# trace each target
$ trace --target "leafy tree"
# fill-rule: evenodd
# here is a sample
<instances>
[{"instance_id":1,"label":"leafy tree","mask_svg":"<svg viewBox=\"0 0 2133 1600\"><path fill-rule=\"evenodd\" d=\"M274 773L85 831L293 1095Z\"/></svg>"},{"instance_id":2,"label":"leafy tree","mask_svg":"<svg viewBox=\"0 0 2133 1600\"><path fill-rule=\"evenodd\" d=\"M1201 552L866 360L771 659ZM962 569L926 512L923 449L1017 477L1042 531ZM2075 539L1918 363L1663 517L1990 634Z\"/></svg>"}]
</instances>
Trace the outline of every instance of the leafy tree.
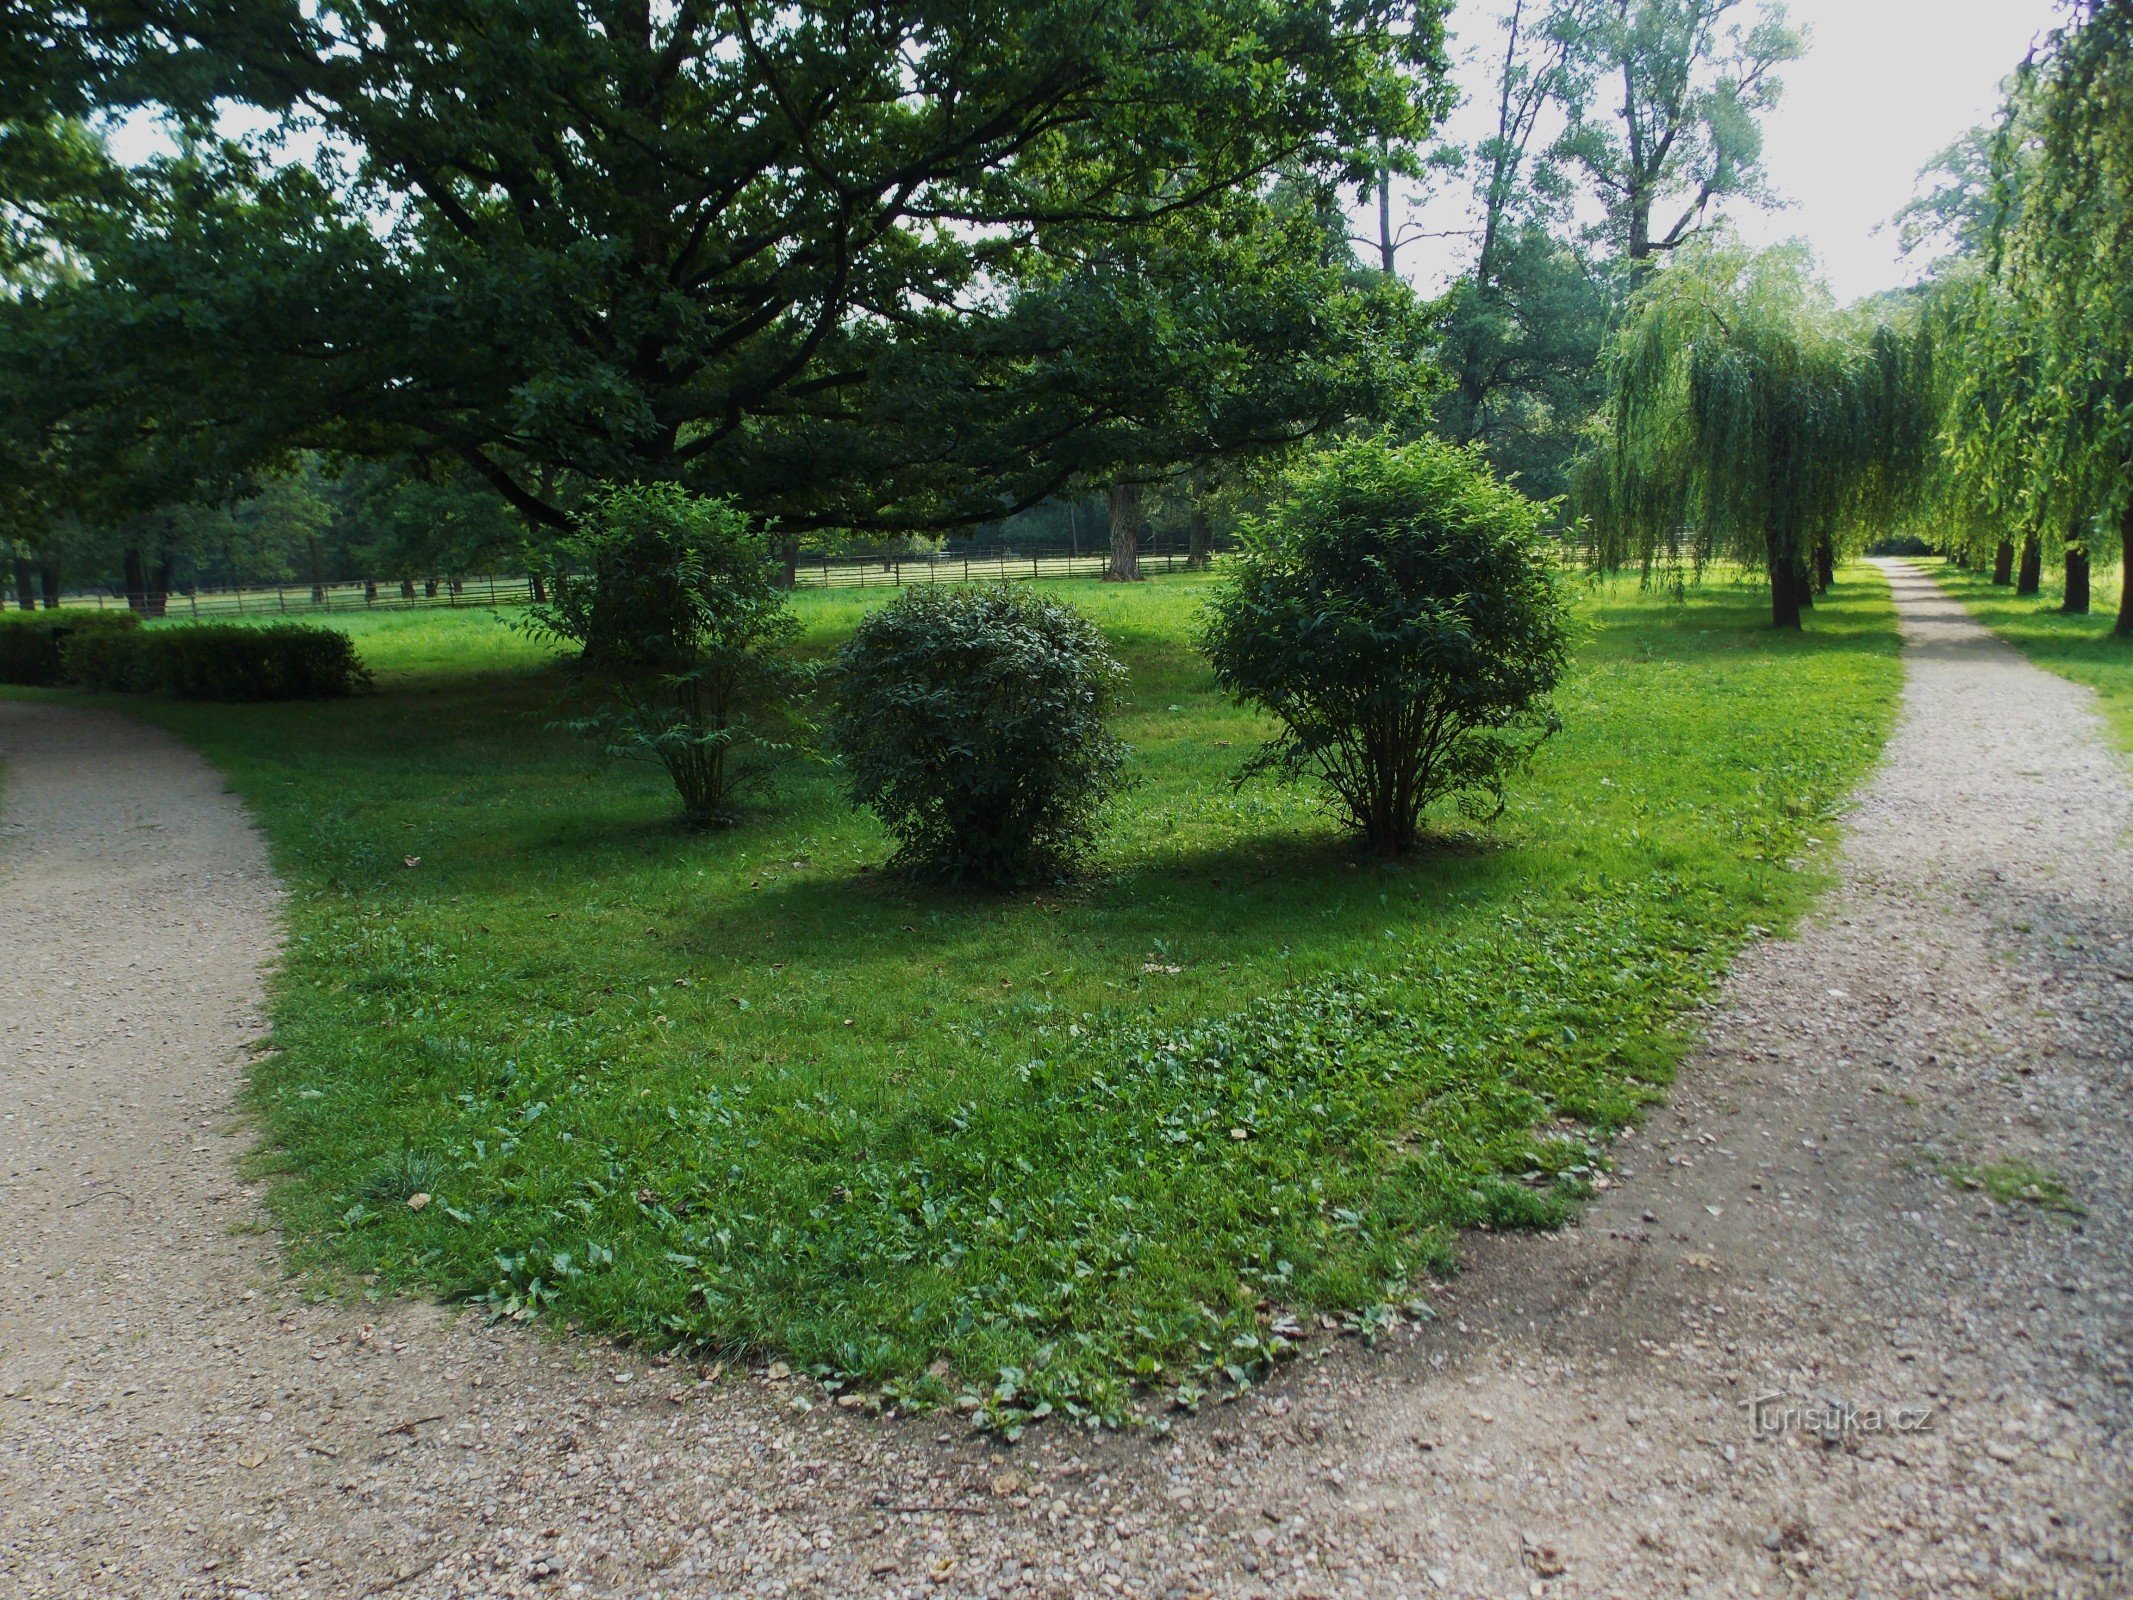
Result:
<instances>
[{"instance_id":1,"label":"leafy tree","mask_svg":"<svg viewBox=\"0 0 2133 1600\"><path fill-rule=\"evenodd\" d=\"M1291 473L1265 516L1246 527L1240 564L1210 604L1203 642L1222 687L1277 719L1282 729L1248 768L1318 783L1336 814L1378 851L1409 850L1428 807L1449 797L1471 816L1501 811L1507 779L1558 725L1547 698L1568 662L1568 621L1537 506L1500 481L1473 452L1427 438L1399 447L1378 439L1352 440L1306 460Z\"/></svg>"},{"instance_id":2,"label":"leafy tree","mask_svg":"<svg viewBox=\"0 0 2133 1600\"><path fill-rule=\"evenodd\" d=\"M1600 358L1613 306L1613 290L1601 270L1537 219L1504 231L1488 267L1488 276L1462 279L1447 296L1438 355L1451 378L1433 413L1436 430L1454 442L1479 446L1499 472L1516 477L1524 491L1545 500L1566 492L1568 467L1605 392Z\"/></svg>"},{"instance_id":3,"label":"leafy tree","mask_svg":"<svg viewBox=\"0 0 2133 1600\"><path fill-rule=\"evenodd\" d=\"M909 529L993 519L1076 480L1143 479L1183 461L1290 440L1385 407L1408 383L1424 329L1408 295L1348 287L1269 197L1277 171L1320 185L1360 181L1380 145L1416 136L1442 100L1441 0L1078 0L1069 6L960 10L913 4L653 8L607 0L505 0L473 10L446 0L85 0L68 35L102 101L194 118L244 105L321 142L315 162L202 144L187 171L158 171L133 229L94 237L94 279L50 294L39 361L55 426L114 459L148 438L174 478L301 444L354 455L457 456L536 522L568 521L550 481L669 479L734 501L778 529ZM96 375L149 367L187 380L186 425L152 393L147 407Z\"/></svg>"},{"instance_id":4,"label":"leafy tree","mask_svg":"<svg viewBox=\"0 0 2133 1600\"><path fill-rule=\"evenodd\" d=\"M1802 54L1803 36L1787 23L1783 6L1758 4L1751 13L1744 0L1583 0L1564 27L1575 42L1570 70L1579 89L1565 100L1570 123L1558 146L1559 157L1582 170L1606 210L1606 239L1613 250L1634 263L1677 249L1706 225L1717 205L1731 197L1757 199L1763 195L1761 118L1777 102L1781 68Z\"/></svg>"},{"instance_id":5,"label":"leafy tree","mask_svg":"<svg viewBox=\"0 0 2133 1600\"><path fill-rule=\"evenodd\" d=\"M685 824L699 829L730 821L734 794L792 751L785 727L798 675L782 653L796 631L767 552L744 515L725 503L693 497L675 484L620 486L590 495L569 536L557 541L546 603L533 608L529 624L535 631L578 648L577 672L608 706L570 726L599 741L610 757L655 761L667 771L681 799Z\"/></svg>"},{"instance_id":6,"label":"leafy tree","mask_svg":"<svg viewBox=\"0 0 2133 1600\"><path fill-rule=\"evenodd\" d=\"M1006 585L984 588L913 589L863 619L838 656L839 697L829 741L844 762L852 799L876 812L898 841L897 863L935 880L1011 887L1055 879L1069 873L1094 845L1100 811L1120 787L1126 749L1108 727L1108 717L1124 672L1089 619L1063 602Z\"/></svg>"},{"instance_id":7,"label":"leafy tree","mask_svg":"<svg viewBox=\"0 0 2133 1600\"><path fill-rule=\"evenodd\" d=\"M1973 323L1971 405L1987 419L1961 436L1977 474L2010 486L2005 497L2021 506L2031 538L2062 532L2084 598L2092 538L2116 543L2125 573L2116 631L2133 636L2133 0L2079 0L2073 19L2020 74L1993 164L2002 194L1986 259L1990 280Z\"/></svg>"},{"instance_id":8,"label":"leafy tree","mask_svg":"<svg viewBox=\"0 0 2133 1600\"><path fill-rule=\"evenodd\" d=\"M1694 565L1725 558L1765 570L1771 583L1773 625L1797 628L1818 584L1827 585L1840 549L1879 529L1913 494L1932 449L1933 414L1920 404L1919 363L1930 358L1914 327L1868 307L1840 312L1798 244L1753 255L1730 243L1699 243L1642 286L1607 354L1610 400L1596 443L1580 463L1578 502L1594 525L1596 558L1604 565Z\"/></svg>"}]
</instances>

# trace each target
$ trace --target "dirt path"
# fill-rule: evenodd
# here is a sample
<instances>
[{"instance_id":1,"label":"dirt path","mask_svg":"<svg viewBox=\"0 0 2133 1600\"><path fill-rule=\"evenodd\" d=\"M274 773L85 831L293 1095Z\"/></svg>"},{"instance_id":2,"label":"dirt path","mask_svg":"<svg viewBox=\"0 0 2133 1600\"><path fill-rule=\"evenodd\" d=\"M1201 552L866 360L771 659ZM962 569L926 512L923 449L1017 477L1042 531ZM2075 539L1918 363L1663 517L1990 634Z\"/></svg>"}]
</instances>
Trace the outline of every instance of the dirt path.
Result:
<instances>
[{"instance_id":1,"label":"dirt path","mask_svg":"<svg viewBox=\"0 0 2133 1600\"><path fill-rule=\"evenodd\" d=\"M252 1192L233 1176L246 1137L230 1111L278 934L262 846L212 773L167 737L119 718L0 702L0 1594L25 1596L991 1594L2106 1596L2133 1594L2133 916L2133 785L2080 691L1992 642L1921 576L1892 565L1911 649L1905 719L1852 824L1843 885L1804 934L1743 959L1670 1106L1621 1149L1624 1181L1561 1237L1484 1242L1431 1325L1299 1364L1268 1389L1151 1442L1051 1434L1008 1454L941 1419L884 1424L817 1407L790 1381L700 1374L588 1343L546 1343L417 1306L309 1306L282 1280ZM1948 1172L2007 1161L2051 1170L2087 1214L2077 1219L1961 1187Z\"/></svg>"}]
</instances>

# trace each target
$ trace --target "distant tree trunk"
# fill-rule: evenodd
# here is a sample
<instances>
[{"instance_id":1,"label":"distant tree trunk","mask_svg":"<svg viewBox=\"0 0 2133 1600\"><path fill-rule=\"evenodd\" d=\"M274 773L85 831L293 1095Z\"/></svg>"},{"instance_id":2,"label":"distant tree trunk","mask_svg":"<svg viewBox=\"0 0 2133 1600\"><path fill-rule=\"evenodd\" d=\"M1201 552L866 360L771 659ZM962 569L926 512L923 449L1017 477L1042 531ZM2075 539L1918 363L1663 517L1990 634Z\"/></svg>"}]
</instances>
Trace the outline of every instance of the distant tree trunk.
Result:
<instances>
[{"instance_id":1,"label":"distant tree trunk","mask_svg":"<svg viewBox=\"0 0 2133 1600\"><path fill-rule=\"evenodd\" d=\"M378 587L374 579L366 578L364 582L365 605L375 604L378 596Z\"/></svg>"},{"instance_id":2,"label":"distant tree trunk","mask_svg":"<svg viewBox=\"0 0 2133 1600\"><path fill-rule=\"evenodd\" d=\"M2070 543L2065 552L2065 585L2061 611L2068 614L2084 615L2089 613L2091 604L2090 563L2086 548L2082 545Z\"/></svg>"},{"instance_id":3,"label":"distant tree trunk","mask_svg":"<svg viewBox=\"0 0 2133 1600\"><path fill-rule=\"evenodd\" d=\"M800 552L800 541L796 532L784 536L779 545L779 554L781 569L778 587L789 590L796 589Z\"/></svg>"},{"instance_id":4,"label":"distant tree trunk","mask_svg":"<svg viewBox=\"0 0 2133 1600\"><path fill-rule=\"evenodd\" d=\"M141 550L138 546L126 546L122 554L123 575L128 608L138 614L146 615L148 608L146 572Z\"/></svg>"},{"instance_id":5,"label":"distant tree trunk","mask_svg":"<svg viewBox=\"0 0 2133 1600\"><path fill-rule=\"evenodd\" d=\"M2121 601L2114 631L2117 635L2133 637L2133 495L2129 495L2121 513L2120 528L2121 575Z\"/></svg>"},{"instance_id":6,"label":"distant tree trunk","mask_svg":"<svg viewBox=\"0 0 2133 1600\"><path fill-rule=\"evenodd\" d=\"M311 583L311 599L314 604L323 604L325 600L325 592L321 574L320 560L316 538L307 535L307 543Z\"/></svg>"},{"instance_id":7,"label":"distant tree trunk","mask_svg":"<svg viewBox=\"0 0 2133 1600\"><path fill-rule=\"evenodd\" d=\"M424 590L424 598L433 599L438 595L439 584L435 576L425 579Z\"/></svg>"},{"instance_id":8,"label":"distant tree trunk","mask_svg":"<svg viewBox=\"0 0 2133 1600\"><path fill-rule=\"evenodd\" d=\"M16 592L20 608L25 612L34 610L36 605L33 568L28 558L16 556L13 563Z\"/></svg>"},{"instance_id":9,"label":"distant tree trunk","mask_svg":"<svg viewBox=\"0 0 2133 1600\"><path fill-rule=\"evenodd\" d=\"M403 599L412 600L416 597L415 583L412 577L404 577L400 581L399 592Z\"/></svg>"},{"instance_id":10,"label":"distant tree trunk","mask_svg":"<svg viewBox=\"0 0 2133 1600\"><path fill-rule=\"evenodd\" d=\"M173 555L167 553L160 558L149 577L146 599L148 617L160 618L166 615L168 595L170 591L175 560Z\"/></svg>"},{"instance_id":11,"label":"distant tree trunk","mask_svg":"<svg viewBox=\"0 0 2133 1600\"><path fill-rule=\"evenodd\" d=\"M1832 539L1825 537L1817 543L1815 555L1815 578L1817 590L1826 593L1834 583L1835 569L1835 554Z\"/></svg>"},{"instance_id":12,"label":"distant tree trunk","mask_svg":"<svg viewBox=\"0 0 2133 1600\"><path fill-rule=\"evenodd\" d=\"M535 603L545 603L547 599L545 580L541 572L536 570L529 573L529 598Z\"/></svg>"},{"instance_id":13,"label":"distant tree trunk","mask_svg":"<svg viewBox=\"0 0 2133 1600\"><path fill-rule=\"evenodd\" d=\"M1189 570L1206 570L1211 567L1212 551L1212 533L1211 520L1201 501L1196 497L1188 519L1188 557L1187 566Z\"/></svg>"},{"instance_id":14,"label":"distant tree trunk","mask_svg":"<svg viewBox=\"0 0 2133 1600\"><path fill-rule=\"evenodd\" d=\"M1377 217L1379 236L1380 269L1388 277L1396 275L1396 245L1391 222L1389 165L1381 165L1377 174Z\"/></svg>"},{"instance_id":15,"label":"distant tree trunk","mask_svg":"<svg viewBox=\"0 0 2133 1600\"><path fill-rule=\"evenodd\" d=\"M1137 484L1119 483L1111 486L1107 493L1112 539L1112 555L1102 579L1108 582L1134 582L1142 579L1138 561L1140 488Z\"/></svg>"},{"instance_id":16,"label":"distant tree trunk","mask_svg":"<svg viewBox=\"0 0 2133 1600\"><path fill-rule=\"evenodd\" d=\"M2014 547L2011 541L2003 538L1997 543L1991 582L1997 586L2007 586L2013 581Z\"/></svg>"},{"instance_id":17,"label":"distant tree trunk","mask_svg":"<svg viewBox=\"0 0 2133 1600\"><path fill-rule=\"evenodd\" d=\"M2034 530L2025 535L2022 545L2015 592L2020 596L2034 596L2041 591L2041 541Z\"/></svg>"},{"instance_id":18,"label":"distant tree trunk","mask_svg":"<svg viewBox=\"0 0 2133 1600\"><path fill-rule=\"evenodd\" d=\"M40 565L40 578L44 609L55 610L60 607L60 570L56 562L46 561Z\"/></svg>"}]
</instances>

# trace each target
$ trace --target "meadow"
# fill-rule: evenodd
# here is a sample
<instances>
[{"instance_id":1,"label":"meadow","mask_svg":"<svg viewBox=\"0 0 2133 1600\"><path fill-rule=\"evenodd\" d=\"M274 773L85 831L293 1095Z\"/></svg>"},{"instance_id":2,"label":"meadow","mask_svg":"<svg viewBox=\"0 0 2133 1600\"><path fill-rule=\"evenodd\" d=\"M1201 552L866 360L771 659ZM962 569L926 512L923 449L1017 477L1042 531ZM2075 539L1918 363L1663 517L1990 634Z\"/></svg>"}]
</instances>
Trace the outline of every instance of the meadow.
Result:
<instances>
[{"instance_id":1,"label":"meadow","mask_svg":"<svg viewBox=\"0 0 2133 1600\"><path fill-rule=\"evenodd\" d=\"M1358 854L1298 791L1230 781L1266 727L1219 696L1191 640L1207 579L1056 586L1096 618L1131 673L1120 730L1136 753L1097 871L1073 889L1003 896L918 889L881 870L890 845L820 763L791 765L731 831L684 833L658 771L605 765L556 725L565 684L546 650L498 615L459 612L348 617L378 689L351 702L245 706L130 702L199 747L257 812L291 892L270 1044L252 1064L250 1104L293 1266L321 1284L440 1295L710 1356L780 1358L871 1405L956 1403L1009 1433L1054 1410L1117 1424L1254 1379L1322 1315L1369 1332L1454 1268L1460 1229L1559 1225L1604 1176L1609 1138L1664 1089L1691 1037L1695 1011L1742 942L1797 918L1824 879L1845 798L1884 742L1901 678L1892 608L1877 573L1851 567L1799 636L1771 631L1761 590L1714 581L1675 601L1625 585L1581 590L1577 666L1557 699L1565 723L1488 826L1446 821L1426 849L1396 862ZM796 598L809 650L828 651L880 592L814 591Z\"/></svg>"},{"instance_id":2,"label":"meadow","mask_svg":"<svg viewBox=\"0 0 2133 1600\"><path fill-rule=\"evenodd\" d=\"M2066 615L2058 609L2064 597L2064 572L2046 569L2038 596L2018 597L2011 588L1993 585L1987 572L1967 571L1936 560L1920 564L1982 622L2018 648L2037 665L2097 690L2101 709L2123 748L2133 753L2133 641L2113 633L2119 584L2119 570L2100 566L2092 575L2092 612L2085 615Z\"/></svg>"}]
</instances>

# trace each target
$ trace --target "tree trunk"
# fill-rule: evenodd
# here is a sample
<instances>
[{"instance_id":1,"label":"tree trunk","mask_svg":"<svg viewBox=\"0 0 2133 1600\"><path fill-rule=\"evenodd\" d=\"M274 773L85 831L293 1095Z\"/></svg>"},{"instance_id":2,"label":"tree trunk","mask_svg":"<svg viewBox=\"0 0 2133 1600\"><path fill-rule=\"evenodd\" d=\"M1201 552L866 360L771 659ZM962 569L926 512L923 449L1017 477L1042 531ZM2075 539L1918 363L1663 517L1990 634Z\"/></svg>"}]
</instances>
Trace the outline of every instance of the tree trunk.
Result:
<instances>
[{"instance_id":1,"label":"tree trunk","mask_svg":"<svg viewBox=\"0 0 2133 1600\"><path fill-rule=\"evenodd\" d=\"M2129 494L2120 518L2121 602L2114 630L2120 636L2133 637L2133 494Z\"/></svg>"},{"instance_id":2,"label":"tree trunk","mask_svg":"<svg viewBox=\"0 0 2133 1600\"><path fill-rule=\"evenodd\" d=\"M538 571L529 572L529 597L532 602L538 604L545 604L548 598L544 576Z\"/></svg>"},{"instance_id":3,"label":"tree trunk","mask_svg":"<svg viewBox=\"0 0 2133 1600\"><path fill-rule=\"evenodd\" d=\"M1377 216L1379 235L1380 268L1388 278L1396 274L1396 246L1392 232L1390 205L1390 166L1381 165L1377 174Z\"/></svg>"},{"instance_id":4,"label":"tree trunk","mask_svg":"<svg viewBox=\"0 0 2133 1600\"><path fill-rule=\"evenodd\" d=\"M2026 534L2022 544L2015 592L2020 596L2035 596L2041 591L2041 543L2036 532Z\"/></svg>"},{"instance_id":5,"label":"tree trunk","mask_svg":"<svg viewBox=\"0 0 2133 1600\"><path fill-rule=\"evenodd\" d=\"M417 597L413 577L403 577L400 581L399 590L401 598L408 600L412 600Z\"/></svg>"},{"instance_id":6,"label":"tree trunk","mask_svg":"<svg viewBox=\"0 0 2133 1600\"><path fill-rule=\"evenodd\" d=\"M1835 569L1835 554L1832 540L1826 537L1818 542L1815 554L1815 580L1818 591L1826 593L1834 583Z\"/></svg>"},{"instance_id":7,"label":"tree trunk","mask_svg":"<svg viewBox=\"0 0 2133 1600\"><path fill-rule=\"evenodd\" d=\"M1196 502L1189 516L1188 531L1188 570L1206 570L1211 567L1212 553L1212 537L1211 520L1206 511Z\"/></svg>"},{"instance_id":8,"label":"tree trunk","mask_svg":"<svg viewBox=\"0 0 2133 1600\"><path fill-rule=\"evenodd\" d=\"M314 604L323 604L325 600L325 592L321 574L319 553L315 536L307 536L307 542L311 583L311 599Z\"/></svg>"},{"instance_id":9,"label":"tree trunk","mask_svg":"<svg viewBox=\"0 0 2133 1600\"><path fill-rule=\"evenodd\" d=\"M17 556L13 562L16 591L20 609L26 612L35 609L36 603L33 568L28 558Z\"/></svg>"},{"instance_id":10,"label":"tree trunk","mask_svg":"<svg viewBox=\"0 0 2133 1600\"><path fill-rule=\"evenodd\" d=\"M434 576L425 580L424 589L424 597L428 599L435 599L438 593L438 581Z\"/></svg>"},{"instance_id":11,"label":"tree trunk","mask_svg":"<svg viewBox=\"0 0 2133 1600\"><path fill-rule=\"evenodd\" d=\"M148 607L146 574L141 549L137 546L126 546L122 555L124 582L128 608L138 614L146 614Z\"/></svg>"},{"instance_id":12,"label":"tree trunk","mask_svg":"<svg viewBox=\"0 0 2133 1600\"><path fill-rule=\"evenodd\" d=\"M1107 493L1112 539L1111 559L1102 579L1108 582L1141 582L1138 556L1141 489L1137 484L1119 483L1111 486Z\"/></svg>"},{"instance_id":13,"label":"tree trunk","mask_svg":"<svg viewBox=\"0 0 2133 1600\"><path fill-rule=\"evenodd\" d=\"M2091 606L2089 557L2084 546L2070 544L2065 551L2065 584L2061 612L2068 614L2087 615Z\"/></svg>"},{"instance_id":14,"label":"tree trunk","mask_svg":"<svg viewBox=\"0 0 2133 1600\"><path fill-rule=\"evenodd\" d=\"M149 577L146 599L147 603L147 615L152 618L161 618L166 615L168 595L170 590L175 561L174 556L166 554L157 563Z\"/></svg>"},{"instance_id":15,"label":"tree trunk","mask_svg":"<svg viewBox=\"0 0 2133 1600\"><path fill-rule=\"evenodd\" d=\"M56 562L46 561L40 565L40 579L44 609L49 610L60 609L60 570Z\"/></svg>"},{"instance_id":16,"label":"tree trunk","mask_svg":"<svg viewBox=\"0 0 2133 1600\"><path fill-rule=\"evenodd\" d=\"M1800 571L1794 557L1779 550L1776 535L1771 535L1766 540L1767 562L1772 598L1772 625L1777 628L1801 629L1802 623L1802 603L1809 593L1811 587L1804 573Z\"/></svg>"},{"instance_id":17,"label":"tree trunk","mask_svg":"<svg viewBox=\"0 0 2133 1600\"><path fill-rule=\"evenodd\" d=\"M2012 583L2015 551L2012 542L2003 538L1997 544L1991 581L1995 586L2006 586Z\"/></svg>"},{"instance_id":18,"label":"tree trunk","mask_svg":"<svg viewBox=\"0 0 2133 1600\"><path fill-rule=\"evenodd\" d=\"M787 534L778 546L781 569L777 587L788 590L796 589L800 550L798 534Z\"/></svg>"}]
</instances>

